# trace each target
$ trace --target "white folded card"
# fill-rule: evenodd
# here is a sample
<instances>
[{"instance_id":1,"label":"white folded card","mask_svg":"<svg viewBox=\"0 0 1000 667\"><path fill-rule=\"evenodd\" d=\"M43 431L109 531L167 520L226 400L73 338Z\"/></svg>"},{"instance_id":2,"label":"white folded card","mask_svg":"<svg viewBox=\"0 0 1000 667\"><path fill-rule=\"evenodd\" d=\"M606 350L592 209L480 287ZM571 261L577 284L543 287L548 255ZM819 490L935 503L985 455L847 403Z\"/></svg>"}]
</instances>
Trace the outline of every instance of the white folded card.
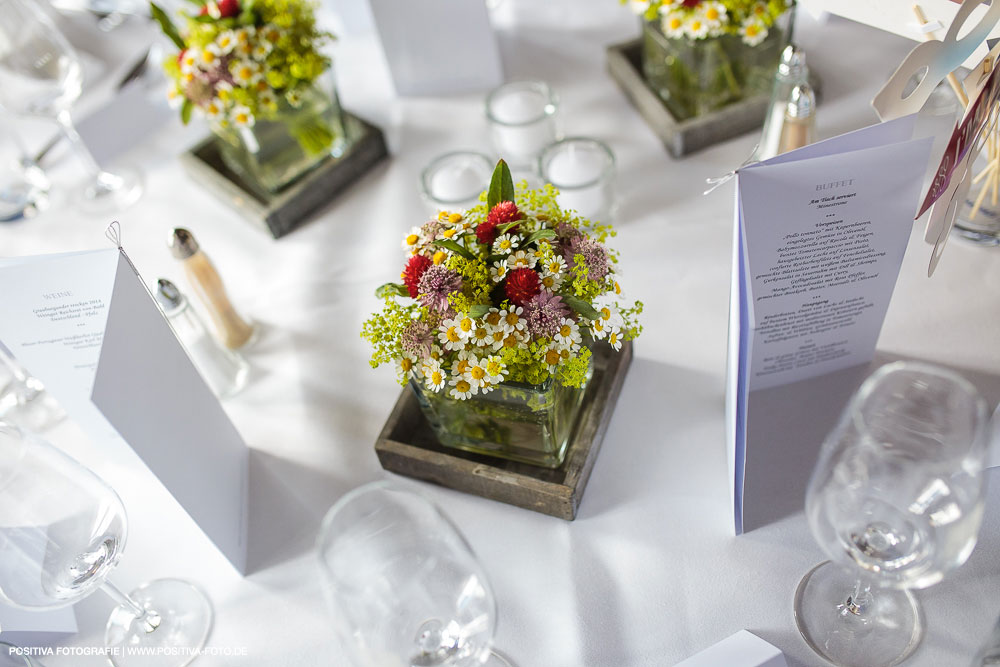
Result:
<instances>
[{"instance_id":1,"label":"white folded card","mask_svg":"<svg viewBox=\"0 0 1000 667\"><path fill-rule=\"evenodd\" d=\"M0 604L0 640L4 641L19 647L41 647L51 645L77 633L78 629L77 622L73 607L66 607L54 610L36 611L27 611ZM0 656L4 655L2 646L0 646ZM1 658L0 664L5 664Z\"/></svg>"},{"instance_id":2,"label":"white folded card","mask_svg":"<svg viewBox=\"0 0 1000 667\"><path fill-rule=\"evenodd\" d=\"M762 639L744 629L737 633L679 663L674 667L787 667L786 661L781 651Z\"/></svg>"},{"instance_id":3,"label":"white folded card","mask_svg":"<svg viewBox=\"0 0 1000 667\"><path fill-rule=\"evenodd\" d=\"M491 25L485 2L464 0L369 0L373 16L397 95L438 95L489 90L503 82L502 64L496 37Z\"/></svg>"},{"instance_id":4,"label":"white folded card","mask_svg":"<svg viewBox=\"0 0 1000 667\"><path fill-rule=\"evenodd\" d=\"M121 438L133 449L205 533L240 572L245 573L247 553L247 508L249 449L190 360L127 257L118 248L85 252L0 260L0 340L33 375L39 378L78 424L99 444L110 446Z\"/></svg>"},{"instance_id":5,"label":"white folded card","mask_svg":"<svg viewBox=\"0 0 1000 667\"><path fill-rule=\"evenodd\" d=\"M744 168L737 172L727 398L727 435L736 535L803 508L805 488L820 444L852 390L864 377L857 374L872 358L911 231L932 139L913 139L917 118L909 116L824 141Z\"/></svg>"}]
</instances>

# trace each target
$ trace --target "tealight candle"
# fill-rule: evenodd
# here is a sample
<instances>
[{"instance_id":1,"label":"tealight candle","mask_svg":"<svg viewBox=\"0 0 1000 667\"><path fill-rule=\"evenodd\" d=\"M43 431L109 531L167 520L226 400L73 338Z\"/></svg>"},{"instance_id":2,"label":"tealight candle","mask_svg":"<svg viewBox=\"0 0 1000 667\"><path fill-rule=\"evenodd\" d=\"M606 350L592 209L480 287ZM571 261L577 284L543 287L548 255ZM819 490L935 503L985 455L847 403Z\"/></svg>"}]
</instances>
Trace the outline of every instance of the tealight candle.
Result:
<instances>
[{"instance_id":1,"label":"tealight candle","mask_svg":"<svg viewBox=\"0 0 1000 667\"><path fill-rule=\"evenodd\" d=\"M491 126L493 143L497 153L511 165L516 167L529 166L544 147L559 137L556 115L558 104L556 96L546 83L535 81L525 81L506 84L492 91L486 99L486 114Z\"/></svg>"},{"instance_id":2,"label":"tealight candle","mask_svg":"<svg viewBox=\"0 0 1000 667\"><path fill-rule=\"evenodd\" d=\"M481 153L470 151L457 151L444 154L431 161L421 174L421 192L433 216L440 211L462 212L477 204L480 193L488 187L493 169L493 161Z\"/></svg>"},{"instance_id":3,"label":"tealight candle","mask_svg":"<svg viewBox=\"0 0 1000 667\"><path fill-rule=\"evenodd\" d=\"M538 160L539 172L543 181L551 184L559 190L558 203L565 210L574 210L583 217L593 220L611 222L615 204L614 182L615 162L614 155L608 146L596 139L576 137L555 142L544 149Z\"/></svg>"}]
</instances>

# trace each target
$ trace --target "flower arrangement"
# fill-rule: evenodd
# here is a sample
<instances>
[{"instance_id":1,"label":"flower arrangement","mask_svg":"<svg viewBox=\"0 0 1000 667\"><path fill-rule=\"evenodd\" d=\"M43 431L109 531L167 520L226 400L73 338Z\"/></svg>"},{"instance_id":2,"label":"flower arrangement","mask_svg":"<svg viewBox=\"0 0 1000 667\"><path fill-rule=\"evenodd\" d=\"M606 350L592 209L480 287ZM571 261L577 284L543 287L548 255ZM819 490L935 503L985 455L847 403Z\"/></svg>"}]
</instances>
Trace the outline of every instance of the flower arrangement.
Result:
<instances>
[{"instance_id":1,"label":"flower arrangement","mask_svg":"<svg viewBox=\"0 0 1000 667\"><path fill-rule=\"evenodd\" d=\"M616 350L642 332L637 320L643 303L623 304L615 269L619 256L604 243L614 232L611 226L593 223L559 208L553 186L531 191L524 182L515 189L508 167L501 159L480 204L464 213L446 213L410 230L401 244L407 256L400 283L380 286L375 295L386 300L383 309L365 322L361 334L374 347L371 364L394 363L401 385L414 378L428 389L461 400L488 393L505 381L539 385L551 378L566 387L582 387L588 376L591 353L588 343L602 341Z\"/></svg>"},{"instance_id":2,"label":"flower arrangement","mask_svg":"<svg viewBox=\"0 0 1000 667\"><path fill-rule=\"evenodd\" d=\"M305 0L193 0L199 7L194 14L181 13L185 25L180 31L161 8L151 3L152 15L179 50L175 57L166 59L164 67L171 82L167 97L179 108L182 120L186 124L194 113L204 116L215 130L253 127L257 120L274 120L283 108L301 106L304 95L318 77L330 67L331 61L320 50L333 36L317 28L313 4ZM313 152L323 151L333 139L328 127L314 123L300 129L296 137L305 148Z\"/></svg>"},{"instance_id":3,"label":"flower arrangement","mask_svg":"<svg viewBox=\"0 0 1000 667\"><path fill-rule=\"evenodd\" d=\"M762 42L775 22L791 5L794 0L621 0L629 3L635 12L651 22L659 21L663 33L670 38L706 39L728 34L740 36L746 45L755 46Z\"/></svg>"}]
</instances>

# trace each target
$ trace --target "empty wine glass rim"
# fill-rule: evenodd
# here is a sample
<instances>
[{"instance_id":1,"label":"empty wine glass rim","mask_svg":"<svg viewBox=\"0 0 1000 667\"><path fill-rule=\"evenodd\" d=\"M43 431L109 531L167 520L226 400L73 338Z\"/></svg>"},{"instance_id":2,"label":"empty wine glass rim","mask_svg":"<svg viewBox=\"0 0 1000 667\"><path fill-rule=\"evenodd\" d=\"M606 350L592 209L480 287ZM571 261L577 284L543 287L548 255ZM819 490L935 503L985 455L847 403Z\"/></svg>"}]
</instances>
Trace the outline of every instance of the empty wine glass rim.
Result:
<instances>
[{"instance_id":1,"label":"empty wine glass rim","mask_svg":"<svg viewBox=\"0 0 1000 667\"><path fill-rule=\"evenodd\" d=\"M430 201L447 205L466 203L470 198L478 196L482 190L478 189L467 196L452 198L442 198L433 194L430 179L443 164L458 157L466 157L481 161L486 168L487 178L487 185L489 176L493 168L493 160L485 154L474 150L455 150L437 156L421 171L421 188L424 195Z\"/></svg>"},{"instance_id":2,"label":"empty wine glass rim","mask_svg":"<svg viewBox=\"0 0 1000 667\"><path fill-rule=\"evenodd\" d=\"M487 96L485 103L485 110L487 118L494 124L510 127L522 127L531 125L555 114L558 107L558 99L555 93L547 83L537 80L525 80L521 81L514 81L503 84L492 90ZM546 102L538 114L522 121L512 122L498 118L494 112L494 106L498 97L518 90L530 90L538 93L545 98Z\"/></svg>"},{"instance_id":3,"label":"empty wine glass rim","mask_svg":"<svg viewBox=\"0 0 1000 667\"><path fill-rule=\"evenodd\" d=\"M976 428L974 436L970 439L968 452L978 449L984 453L987 445L986 438L987 411L986 405L975 386L960 374L949 369L920 361L902 360L883 365L863 382L849 408L856 426L866 433L869 429L865 421L863 407L874 392L889 376L901 373L910 373L917 377L929 376L952 383L957 390L969 398L975 413Z\"/></svg>"},{"instance_id":4,"label":"empty wine glass rim","mask_svg":"<svg viewBox=\"0 0 1000 667\"><path fill-rule=\"evenodd\" d=\"M604 181L608 176L614 172L616 160L613 152L607 144L595 138L579 136L562 138L550 144L543 149L538 158L538 171L543 181L562 191L580 190L592 187ZM569 145L580 145L604 154L607 159L602 169L594 178L579 184L568 185L551 179L548 172L548 161L552 154L564 149Z\"/></svg>"}]
</instances>

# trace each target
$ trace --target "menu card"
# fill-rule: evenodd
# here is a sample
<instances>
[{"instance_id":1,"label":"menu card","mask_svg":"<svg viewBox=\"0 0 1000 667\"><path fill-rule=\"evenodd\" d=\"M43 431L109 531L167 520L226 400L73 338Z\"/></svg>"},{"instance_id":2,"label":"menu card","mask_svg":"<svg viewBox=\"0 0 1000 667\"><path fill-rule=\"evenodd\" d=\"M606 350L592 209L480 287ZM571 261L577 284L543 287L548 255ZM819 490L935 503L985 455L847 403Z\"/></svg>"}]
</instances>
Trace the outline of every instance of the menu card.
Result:
<instances>
[{"instance_id":1,"label":"menu card","mask_svg":"<svg viewBox=\"0 0 1000 667\"><path fill-rule=\"evenodd\" d=\"M860 377L848 370L870 363L911 232L932 138L913 139L917 117L909 116L820 142L737 171L727 404L728 447L736 534L763 524L802 507L805 487L822 440Z\"/></svg>"}]
</instances>

